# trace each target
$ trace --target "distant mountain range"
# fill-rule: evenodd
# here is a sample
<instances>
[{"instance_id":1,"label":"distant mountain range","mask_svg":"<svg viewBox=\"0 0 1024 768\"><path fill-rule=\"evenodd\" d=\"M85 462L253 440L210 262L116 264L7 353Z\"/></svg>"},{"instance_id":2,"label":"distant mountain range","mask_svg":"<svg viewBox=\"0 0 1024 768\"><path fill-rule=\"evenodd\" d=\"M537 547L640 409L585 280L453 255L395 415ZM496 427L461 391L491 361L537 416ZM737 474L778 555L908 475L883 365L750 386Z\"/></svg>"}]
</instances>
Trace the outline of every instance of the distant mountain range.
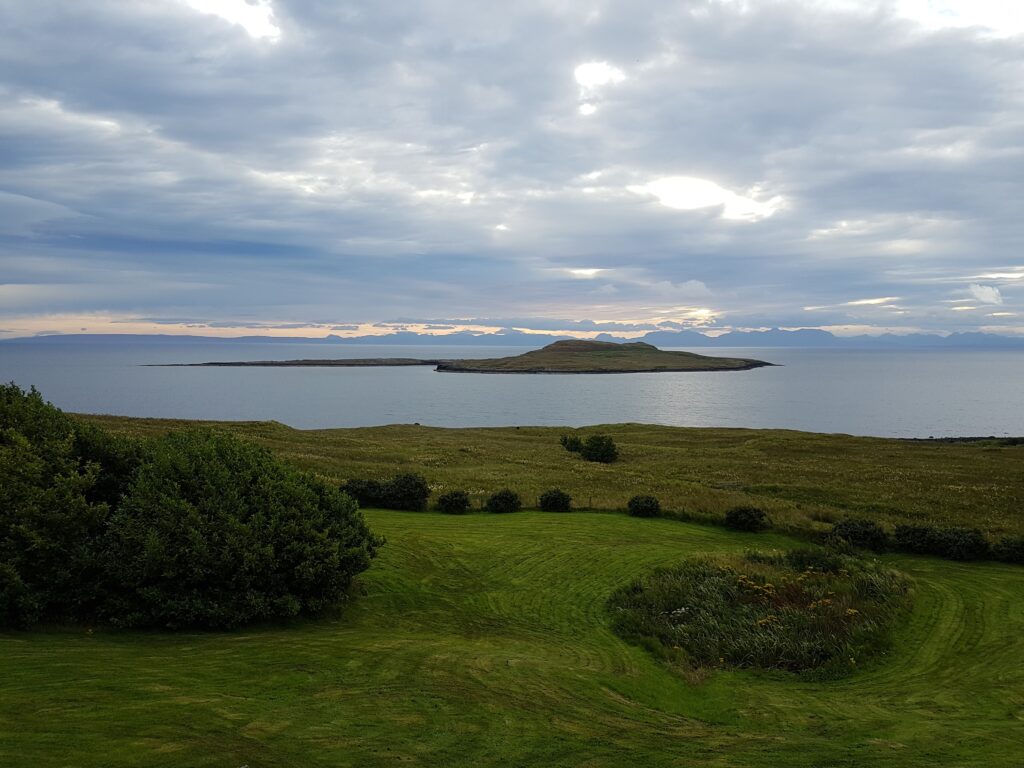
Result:
<instances>
[{"instance_id":1,"label":"distant mountain range","mask_svg":"<svg viewBox=\"0 0 1024 768\"><path fill-rule=\"evenodd\" d=\"M642 341L662 348L671 347L694 348L718 347L861 348L1024 348L1024 338L977 332L956 333L946 336L919 333L903 335L889 334L870 336L839 337L829 332L815 329L793 330L772 329L764 331L735 331L712 337L693 331L653 331L639 338L628 339L603 332L595 340L615 342ZM4 340L0 344L186 344L259 343L349 345L353 344L411 346L419 345L540 347L555 341L574 337L534 334L508 329L491 335L464 331L442 336L403 331L379 336L342 337L334 335L323 337L291 337L249 336L230 338L206 336L154 334L150 335L122 334L53 334Z\"/></svg>"}]
</instances>

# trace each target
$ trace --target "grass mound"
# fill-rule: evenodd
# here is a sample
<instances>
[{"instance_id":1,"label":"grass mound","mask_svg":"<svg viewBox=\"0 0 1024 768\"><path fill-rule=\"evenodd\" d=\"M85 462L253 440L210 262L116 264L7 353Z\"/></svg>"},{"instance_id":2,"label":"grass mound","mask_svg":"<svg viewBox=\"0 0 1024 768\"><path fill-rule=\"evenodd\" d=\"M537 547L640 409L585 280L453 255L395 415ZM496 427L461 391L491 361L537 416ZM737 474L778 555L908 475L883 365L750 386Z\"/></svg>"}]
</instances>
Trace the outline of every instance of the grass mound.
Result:
<instances>
[{"instance_id":1,"label":"grass mound","mask_svg":"<svg viewBox=\"0 0 1024 768\"><path fill-rule=\"evenodd\" d=\"M816 673L828 677L843 675L887 646L895 620L909 608L909 584L902 575L862 559L819 550L798 550L785 555L756 553L715 559L696 559L656 571L616 591L610 599L615 632L647 647L660 656L696 667L736 666Z\"/></svg>"}]
</instances>

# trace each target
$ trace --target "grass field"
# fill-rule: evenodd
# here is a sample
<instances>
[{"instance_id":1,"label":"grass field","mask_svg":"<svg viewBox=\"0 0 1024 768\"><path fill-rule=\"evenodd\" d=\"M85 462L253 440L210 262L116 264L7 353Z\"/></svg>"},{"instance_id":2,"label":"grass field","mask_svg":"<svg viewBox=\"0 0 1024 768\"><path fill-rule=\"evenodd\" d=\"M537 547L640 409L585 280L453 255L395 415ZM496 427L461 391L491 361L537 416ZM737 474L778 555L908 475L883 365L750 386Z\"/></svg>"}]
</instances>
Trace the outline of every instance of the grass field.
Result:
<instances>
[{"instance_id":1,"label":"grass field","mask_svg":"<svg viewBox=\"0 0 1024 768\"><path fill-rule=\"evenodd\" d=\"M611 633L605 602L614 589L651 569L691 556L790 546L795 542L778 533L739 534L717 527L599 512L448 515L369 510L366 518L387 543L341 615L234 632L173 634L72 629L0 634L0 766L498 766L893 766L1021 766L1024 753L1024 567L993 564L964 564L906 556L884 558L914 579L914 611L898 632L893 652L838 682L808 682L780 673L721 670L709 674L677 672ZM217 425L267 446L288 461L334 479L387 476L410 469L424 473L436 491L465 487L478 500L503 485L518 489L528 501L557 484L591 507L612 511L636 493L655 493L665 505L697 516L718 514L732 504L755 501L785 525L827 527L826 520L854 514L892 521L930 519L979 525L992 532L1022 531L1022 448L989 444L918 443L777 431L677 429L630 424L591 429L614 435L624 459L610 466L586 463L558 446L559 428L447 430L408 426L302 432L269 422ZM156 435L183 423L88 416L119 432Z\"/></svg>"},{"instance_id":2,"label":"grass field","mask_svg":"<svg viewBox=\"0 0 1024 768\"><path fill-rule=\"evenodd\" d=\"M445 516L432 513L368 511L369 522L389 542L362 581L363 593L339 617L229 633L171 634L73 630L0 634L0 765L9 766L493 766L1019 766L1024 760L1024 568L992 564L965 565L921 558L890 558L915 580L915 609L892 655L840 682L807 684L778 673L718 672L703 680L687 680L609 632L604 602L613 589L644 570L700 552L727 552L788 543L776 535L737 534L706 526L594 513Z\"/></svg>"},{"instance_id":3,"label":"grass field","mask_svg":"<svg viewBox=\"0 0 1024 768\"><path fill-rule=\"evenodd\" d=\"M558 486L571 494L578 506L622 510L631 496L642 493L658 496L663 507L695 517L721 517L732 505L752 504L765 508L779 528L827 530L831 522L849 516L873 518L885 524L924 522L977 526L992 534L1024 534L1024 446L973 443L920 442L772 430L696 429L630 424L595 427L577 431L583 436L600 432L612 435L620 448L621 460L609 466L584 461L559 446L560 428L441 429L408 425L352 429L298 431L274 422L217 424L216 426L265 445L293 464L337 480L354 477L383 478L405 470L423 473L436 494L456 488L469 491L478 507L488 494L507 485L520 493L529 507L544 490ZM113 430L132 434L155 435L191 422L112 417L86 417Z\"/></svg>"}]
</instances>

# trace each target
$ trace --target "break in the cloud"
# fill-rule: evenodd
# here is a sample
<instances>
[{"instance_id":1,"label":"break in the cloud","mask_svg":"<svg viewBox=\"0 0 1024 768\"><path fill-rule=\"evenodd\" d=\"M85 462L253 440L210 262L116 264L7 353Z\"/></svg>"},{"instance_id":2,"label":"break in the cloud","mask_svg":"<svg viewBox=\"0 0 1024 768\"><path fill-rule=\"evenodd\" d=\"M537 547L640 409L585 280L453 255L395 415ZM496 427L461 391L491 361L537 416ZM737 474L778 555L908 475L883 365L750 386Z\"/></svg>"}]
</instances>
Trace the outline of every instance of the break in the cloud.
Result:
<instances>
[{"instance_id":1,"label":"break in the cloud","mask_svg":"<svg viewBox=\"0 0 1024 768\"><path fill-rule=\"evenodd\" d=\"M0 0L0 335L87 330L213 329L217 332L354 333L403 317L504 319L499 326L578 332L593 328L814 326L840 329L1023 330L1024 23L1013 3L990 0L646 0L640 5L591 0L494 5L452 0L364 4L307 0ZM453 320L421 324L434 333L474 326Z\"/></svg>"}]
</instances>

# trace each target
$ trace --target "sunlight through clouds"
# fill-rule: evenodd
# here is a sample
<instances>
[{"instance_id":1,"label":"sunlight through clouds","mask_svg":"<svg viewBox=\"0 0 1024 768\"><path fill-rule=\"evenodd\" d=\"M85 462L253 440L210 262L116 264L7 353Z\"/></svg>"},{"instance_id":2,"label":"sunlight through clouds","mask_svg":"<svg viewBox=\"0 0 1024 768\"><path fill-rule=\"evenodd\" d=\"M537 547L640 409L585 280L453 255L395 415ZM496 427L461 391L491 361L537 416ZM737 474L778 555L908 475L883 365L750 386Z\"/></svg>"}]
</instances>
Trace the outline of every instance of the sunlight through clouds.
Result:
<instances>
[{"instance_id":1,"label":"sunlight through clouds","mask_svg":"<svg viewBox=\"0 0 1024 768\"><path fill-rule=\"evenodd\" d=\"M721 215L723 219L753 222L770 217L783 207L783 200L778 196L764 202L732 192L709 180L692 177L666 177L641 185L628 186L629 191L643 195L654 195L663 206L679 210L698 210L715 207L722 207Z\"/></svg>"},{"instance_id":2,"label":"sunlight through clouds","mask_svg":"<svg viewBox=\"0 0 1024 768\"><path fill-rule=\"evenodd\" d=\"M624 72L606 62L587 62L576 67L574 71L575 79L582 89L590 91L609 84L613 85L623 82L626 78Z\"/></svg>"},{"instance_id":3,"label":"sunlight through clouds","mask_svg":"<svg viewBox=\"0 0 1024 768\"><path fill-rule=\"evenodd\" d=\"M593 116L598 110L597 102L601 90L610 85L616 85L625 81L626 75L622 70L603 61L594 61L578 65L574 70L574 77L579 86L579 98L578 113L585 117Z\"/></svg>"},{"instance_id":4,"label":"sunlight through clouds","mask_svg":"<svg viewBox=\"0 0 1024 768\"><path fill-rule=\"evenodd\" d=\"M275 42L280 39L281 31L273 22L273 10L269 0L258 0L251 2L244 0L183 0L187 5L200 12L216 16L244 28L252 38L265 39Z\"/></svg>"}]
</instances>

